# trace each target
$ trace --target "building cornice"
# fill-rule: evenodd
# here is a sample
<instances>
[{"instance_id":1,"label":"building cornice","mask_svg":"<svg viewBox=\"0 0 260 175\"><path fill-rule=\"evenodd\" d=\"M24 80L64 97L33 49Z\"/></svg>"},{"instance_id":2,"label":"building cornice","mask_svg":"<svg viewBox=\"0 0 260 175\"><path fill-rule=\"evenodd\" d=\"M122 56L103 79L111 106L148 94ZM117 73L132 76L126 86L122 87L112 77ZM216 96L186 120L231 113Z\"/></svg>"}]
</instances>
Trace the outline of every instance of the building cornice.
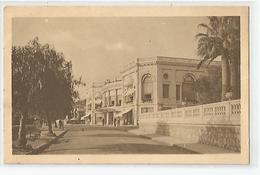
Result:
<instances>
[{"instance_id":1,"label":"building cornice","mask_svg":"<svg viewBox=\"0 0 260 175\"><path fill-rule=\"evenodd\" d=\"M125 66L124 70L121 71L122 74L138 66L142 67L146 66L157 65L163 65L180 66L197 67L197 66L201 60L197 59L181 58L172 57L168 57L156 56L158 57L142 58L138 58L139 60L139 62L132 62L132 63ZM214 61L208 66L211 67L219 67L221 63L220 61Z\"/></svg>"}]
</instances>

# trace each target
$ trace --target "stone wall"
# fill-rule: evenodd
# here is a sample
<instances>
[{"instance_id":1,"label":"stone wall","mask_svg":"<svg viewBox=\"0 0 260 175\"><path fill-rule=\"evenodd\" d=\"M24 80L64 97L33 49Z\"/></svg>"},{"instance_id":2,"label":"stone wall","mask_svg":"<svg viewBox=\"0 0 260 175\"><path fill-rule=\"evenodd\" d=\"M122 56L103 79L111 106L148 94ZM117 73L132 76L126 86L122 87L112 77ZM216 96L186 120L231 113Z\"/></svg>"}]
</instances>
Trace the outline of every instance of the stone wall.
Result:
<instances>
[{"instance_id":1,"label":"stone wall","mask_svg":"<svg viewBox=\"0 0 260 175\"><path fill-rule=\"evenodd\" d=\"M200 136L198 141L199 143L211 145L223 148L228 149L235 151L240 152L240 127L238 126L207 126L201 130Z\"/></svg>"},{"instance_id":2,"label":"stone wall","mask_svg":"<svg viewBox=\"0 0 260 175\"><path fill-rule=\"evenodd\" d=\"M201 125L185 124L163 123L160 122L156 123L141 123L139 126L139 130L146 134L156 134L164 136L170 136L174 140L176 140L176 143L180 143L180 141L184 143L198 143L210 145L239 152L240 152L240 127L238 126L211 125Z\"/></svg>"},{"instance_id":3,"label":"stone wall","mask_svg":"<svg viewBox=\"0 0 260 175\"><path fill-rule=\"evenodd\" d=\"M139 129L142 133L147 134L157 134L165 136L170 136L173 140L173 141L185 143L197 143L206 144L218 147L235 151L240 153L240 100L235 100L233 101L229 101L211 104L182 108L178 108L171 110L164 111L160 111L155 113L148 113L140 115L140 120Z\"/></svg>"}]
</instances>

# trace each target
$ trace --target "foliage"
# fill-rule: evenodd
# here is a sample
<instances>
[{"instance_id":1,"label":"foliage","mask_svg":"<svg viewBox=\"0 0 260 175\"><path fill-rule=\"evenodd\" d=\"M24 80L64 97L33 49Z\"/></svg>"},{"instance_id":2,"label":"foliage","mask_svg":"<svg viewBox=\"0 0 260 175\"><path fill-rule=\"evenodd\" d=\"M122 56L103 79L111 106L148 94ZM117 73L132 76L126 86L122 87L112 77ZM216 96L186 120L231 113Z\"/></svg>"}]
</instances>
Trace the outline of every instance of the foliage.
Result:
<instances>
[{"instance_id":1,"label":"foliage","mask_svg":"<svg viewBox=\"0 0 260 175\"><path fill-rule=\"evenodd\" d=\"M211 75L208 76L203 76L198 78L193 84L194 90L197 95L197 99L200 104L204 104L217 102L221 101L221 72L219 71L215 71L209 74Z\"/></svg>"},{"instance_id":2,"label":"foliage","mask_svg":"<svg viewBox=\"0 0 260 175\"><path fill-rule=\"evenodd\" d=\"M203 32L197 34L196 37L198 40L197 53L202 59L197 67L200 68L204 64L208 65L218 57L222 57L222 63L226 61L225 66L222 66L222 71L228 72L223 74L222 81L228 81L226 85L229 86L231 84L231 90L233 91L234 98L238 98L240 89L239 90L240 84L240 69L239 71L240 63L240 18L237 16L228 16L220 17L212 16L207 18L209 21L207 25L203 23L198 25L199 27L203 29ZM230 87L226 87L225 89L221 90L230 89ZM223 82L224 84L227 82Z\"/></svg>"},{"instance_id":3,"label":"foliage","mask_svg":"<svg viewBox=\"0 0 260 175\"><path fill-rule=\"evenodd\" d=\"M12 46L12 97L13 117L18 116L25 116L26 118L35 114L45 119L52 121L70 114L78 97L78 92L76 91L76 87L82 84L81 79L77 80L72 76L72 64L70 61L66 61L63 54L58 52L47 44L43 45L39 43L39 39L37 37L24 46Z\"/></svg>"},{"instance_id":4,"label":"foliage","mask_svg":"<svg viewBox=\"0 0 260 175\"><path fill-rule=\"evenodd\" d=\"M213 60L219 56L224 56L230 58L235 53L239 52L240 50L240 21L239 17L231 16L222 17L210 16L212 17L208 17L209 21L208 25L203 23L198 25L199 27L203 28L205 32L196 34L196 37L198 40L197 52L198 56L202 57L203 58L199 64L198 63L198 68L203 64L205 63L210 64Z\"/></svg>"}]
</instances>

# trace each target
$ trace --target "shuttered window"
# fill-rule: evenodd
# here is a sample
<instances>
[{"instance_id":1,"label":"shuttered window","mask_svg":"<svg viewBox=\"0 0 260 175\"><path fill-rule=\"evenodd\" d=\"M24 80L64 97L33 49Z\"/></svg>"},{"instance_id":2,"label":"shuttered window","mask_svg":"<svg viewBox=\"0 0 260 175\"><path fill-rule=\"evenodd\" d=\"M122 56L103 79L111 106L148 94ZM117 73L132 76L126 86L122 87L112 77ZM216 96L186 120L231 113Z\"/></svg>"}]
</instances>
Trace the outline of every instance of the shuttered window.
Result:
<instances>
[{"instance_id":1,"label":"shuttered window","mask_svg":"<svg viewBox=\"0 0 260 175\"><path fill-rule=\"evenodd\" d=\"M176 101L180 101L180 85L176 85Z\"/></svg>"},{"instance_id":2,"label":"shuttered window","mask_svg":"<svg viewBox=\"0 0 260 175\"><path fill-rule=\"evenodd\" d=\"M163 84L163 98L169 98L169 84Z\"/></svg>"}]
</instances>

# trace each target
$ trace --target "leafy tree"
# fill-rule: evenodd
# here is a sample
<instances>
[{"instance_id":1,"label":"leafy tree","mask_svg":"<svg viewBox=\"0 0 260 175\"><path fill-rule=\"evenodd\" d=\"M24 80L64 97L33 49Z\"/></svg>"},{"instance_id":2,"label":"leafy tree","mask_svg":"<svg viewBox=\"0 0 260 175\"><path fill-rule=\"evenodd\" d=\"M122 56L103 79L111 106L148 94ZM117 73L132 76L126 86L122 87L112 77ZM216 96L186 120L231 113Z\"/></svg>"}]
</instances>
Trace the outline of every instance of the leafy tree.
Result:
<instances>
[{"instance_id":1,"label":"leafy tree","mask_svg":"<svg viewBox=\"0 0 260 175\"><path fill-rule=\"evenodd\" d=\"M207 25L203 23L197 26L204 28L204 32L196 34L196 38L198 39L197 55L203 58L198 65L198 69L205 63L209 64L208 65L218 57L221 57L222 69L222 100L224 100L227 92L230 88L230 82L231 84L231 89L233 94L233 98L239 98L240 96L239 92L240 84L239 79L240 81L240 72L239 68L240 64L240 21L239 17L235 17L231 16L227 17L218 17L212 16L208 17L209 21Z\"/></svg>"},{"instance_id":2,"label":"leafy tree","mask_svg":"<svg viewBox=\"0 0 260 175\"><path fill-rule=\"evenodd\" d=\"M81 80L75 80L71 73L72 71L72 66L71 62L64 61L64 56L60 55L53 56L54 62L47 61L46 66L42 79L43 79L43 87L39 95L39 109L41 109L45 115L46 119L48 123L49 133L51 135L53 134L52 127L52 122L56 119L66 118L64 117L70 114L73 109L75 105L75 101L79 98L78 92L74 90L77 86L82 84Z\"/></svg>"},{"instance_id":3,"label":"leafy tree","mask_svg":"<svg viewBox=\"0 0 260 175\"><path fill-rule=\"evenodd\" d=\"M53 135L51 122L58 118L63 118L71 113L75 102L78 97L78 92L76 91L76 87L82 84L81 79L77 80L72 76L72 62L66 61L63 54L57 52L47 44L43 45L39 43L39 39L35 38L25 46L13 46L12 51L12 102L14 113L20 115L20 125L18 137L18 145L22 147L26 146L26 130L25 125L30 113L31 114L37 114L48 122L49 134Z\"/></svg>"},{"instance_id":4,"label":"leafy tree","mask_svg":"<svg viewBox=\"0 0 260 175\"><path fill-rule=\"evenodd\" d=\"M25 147L26 143L26 130L25 125L28 118L29 112L32 112L34 108L33 100L32 99L36 93L39 88L40 90L40 81L41 63L41 59L42 58L38 57L39 51L38 45L34 41L30 41L27 46L21 47L12 47L12 104L13 114L16 114L20 116L20 125L19 129L18 136L17 146L21 147Z\"/></svg>"}]
</instances>

